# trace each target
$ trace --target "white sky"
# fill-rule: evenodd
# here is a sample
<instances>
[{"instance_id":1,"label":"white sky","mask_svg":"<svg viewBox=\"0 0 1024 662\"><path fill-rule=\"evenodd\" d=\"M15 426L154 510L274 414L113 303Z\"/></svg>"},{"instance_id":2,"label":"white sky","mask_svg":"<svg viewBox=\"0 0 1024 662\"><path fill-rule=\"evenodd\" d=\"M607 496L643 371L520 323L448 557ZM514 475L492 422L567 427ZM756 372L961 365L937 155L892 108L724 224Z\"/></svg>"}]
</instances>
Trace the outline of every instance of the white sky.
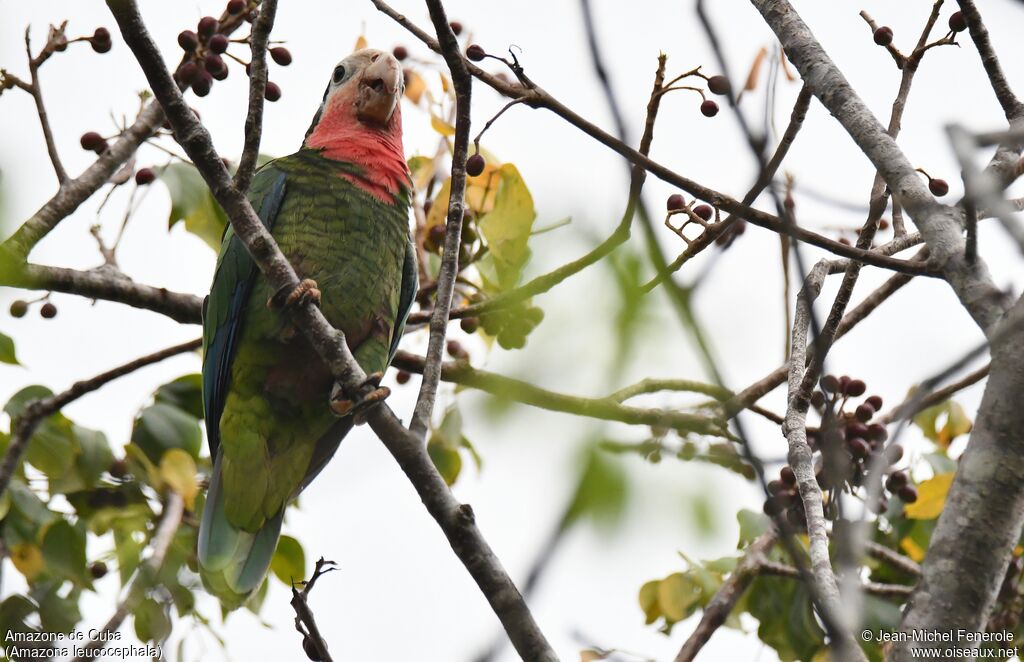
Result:
<instances>
[{"instance_id":1,"label":"white sky","mask_svg":"<svg viewBox=\"0 0 1024 662\"><path fill-rule=\"evenodd\" d=\"M468 660L493 638L498 622L391 458L366 428L358 428L289 518L285 528L304 542L308 557L326 556L342 567L319 584L312 603L336 660ZM555 558L531 606L562 659L575 659L580 631L595 643L665 660L674 655L693 623L682 623L668 639L645 625L635 595L643 582L684 568L677 551L699 559L725 555L735 548L737 507L760 508L756 490L730 473L667 459L657 466L629 459L634 488L624 528L609 536L584 528L574 532ZM468 434L484 456L483 472L467 469L454 491L474 506L481 528L513 577L520 579L564 506L582 442L600 433L634 439L638 433L523 407L492 421L475 396L463 395ZM688 340L660 295L655 295L655 320L620 382L607 383L611 346L612 283L599 266L538 301L548 315L524 351L509 353L473 345L474 363L566 392L598 395L642 377L703 377ZM520 168L535 197L541 225L572 216L573 226L534 240L534 273L567 261L610 232L620 215L627 190L620 158L548 112L516 107L489 131L483 146ZM56 57L42 69L44 90L61 154L72 175L90 162L77 143L84 130L113 133L111 116L132 115L144 81L101 2L0 0L0 65L25 75L21 34L27 23L40 46L48 23L68 18L72 36L105 24L115 33L112 53ZM57 320L0 318L0 329L15 338L24 368L0 367L0 402L30 382L59 389L133 357L194 337L199 333L148 312L56 294ZM831 352L831 369L860 376L889 402L981 340L981 334L943 283L915 281ZM275 36L288 42L295 64L270 73L285 91L281 102L267 105L263 151L284 155L298 147L335 63L347 54L362 30L377 48L405 44L416 57L427 52L367 2L281 2ZM752 227L723 258L696 302L730 385L740 388L779 365L784 342L778 240ZM577 1L490 3L449 0L446 7L492 52L515 43L531 78L585 117L610 128L609 116L591 71ZM710 74L717 69L690 2L594 2L606 58L634 135L639 133L658 50L668 53L670 73L703 64ZM974 129L999 129L1004 122L967 36L962 47L929 52L917 77L899 141L913 162L950 181L953 201L962 189L942 126L954 120ZM931 2L797 2L798 9L867 103L885 118L900 75L856 13L863 8L895 30L897 46L910 49ZM679 93L664 103L651 156L686 175L740 198L755 170L728 110L711 120L698 114L696 99ZM122 269L142 282L203 295L210 280L215 255L180 227L166 233L167 196L157 184L128 230L120 255ZM0 98L0 156L8 224L26 219L56 188L30 98L15 90ZM815 102L786 166L799 183L852 202L866 202L873 172L841 130ZM105 431L116 449L128 439L132 417L159 384L199 367L198 357L187 355L141 371L71 405L66 413L79 423ZM263 611L268 630L246 613L231 617L225 629L231 659L302 659L285 588L275 582ZM236 159L241 147L246 78L237 67L206 99L192 99L223 153ZM754 9L740 0L710 2L739 81L757 50L774 42ZM93 198L34 251L34 261L88 269L100 260L88 231L99 201ZM1024 89L1024 46L1018 38L1024 4L993 0L982 7L1011 82ZM176 34L222 6L220 2L141 3L145 19L166 56L177 58ZM999 284L1021 286L1020 256L994 223L981 228L981 251ZM702 659L774 659L753 636L723 629L709 643ZM798 197L798 219L809 227L858 226L863 217ZM437 141L423 112L405 107L406 154L431 153ZM83 627L99 626L109 614L117 581L112 573L98 598L86 598ZM718 523L714 536L698 532L686 503L695 495L710 495ZM750 418L748 427L765 457L781 458L786 450L777 430ZM474 97L474 126L479 127L505 102L479 84ZM779 131L784 127L798 84L781 84L778 96ZM189 639L190 659L220 659L216 643ZM422 2L396 0L395 7L423 26L429 25ZM102 219L107 238L115 233L125 196L118 195ZM651 177L645 192L657 211L671 188ZM415 390L399 388L390 403L401 416L410 410ZM861 296L889 275L867 268L854 296ZM960 399L973 412L982 390L975 387ZM670 253L682 248L666 229L660 238ZM16 588L13 569L6 565L4 590ZM139 164L164 162L157 152L147 151ZM760 117L760 95L750 97L752 117ZM201 608L216 620L216 604L206 599ZM778 391L765 404L782 409ZM5 308L16 292L0 293ZM830 303L835 280L821 298ZM107 551L109 539L89 554ZM806 249L808 263L821 255ZM423 347L422 335L407 346Z\"/></svg>"}]
</instances>

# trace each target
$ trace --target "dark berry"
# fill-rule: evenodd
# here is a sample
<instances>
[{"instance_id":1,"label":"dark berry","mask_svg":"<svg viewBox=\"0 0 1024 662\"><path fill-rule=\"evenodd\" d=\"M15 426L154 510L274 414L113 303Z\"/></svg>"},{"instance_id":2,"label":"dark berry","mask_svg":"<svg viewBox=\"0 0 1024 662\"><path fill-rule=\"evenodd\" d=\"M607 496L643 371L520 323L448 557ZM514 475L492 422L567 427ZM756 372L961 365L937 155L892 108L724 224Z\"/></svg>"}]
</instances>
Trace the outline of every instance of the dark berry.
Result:
<instances>
[{"instance_id":1,"label":"dark berry","mask_svg":"<svg viewBox=\"0 0 1024 662\"><path fill-rule=\"evenodd\" d=\"M151 168L140 168L135 175L135 181L137 185L141 186L150 184L155 180L156 176L154 172Z\"/></svg>"},{"instance_id":2,"label":"dark berry","mask_svg":"<svg viewBox=\"0 0 1024 662\"><path fill-rule=\"evenodd\" d=\"M867 439L869 436L869 429L864 423L855 420L847 424L846 429L846 438L858 436Z\"/></svg>"},{"instance_id":3,"label":"dark berry","mask_svg":"<svg viewBox=\"0 0 1024 662\"><path fill-rule=\"evenodd\" d=\"M863 403L856 408L855 415L858 420L865 422L869 422L875 413L875 409L868 403Z\"/></svg>"},{"instance_id":4,"label":"dark berry","mask_svg":"<svg viewBox=\"0 0 1024 662\"><path fill-rule=\"evenodd\" d=\"M780 471L780 478L783 483L789 486L792 486L796 484L796 479L795 474L792 468L788 465L783 467Z\"/></svg>"},{"instance_id":5,"label":"dark berry","mask_svg":"<svg viewBox=\"0 0 1024 662\"><path fill-rule=\"evenodd\" d=\"M868 437L873 440L884 441L888 439L888 433L886 427L879 423L875 423L868 426Z\"/></svg>"},{"instance_id":6,"label":"dark berry","mask_svg":"<svg viewBox=\"0 0 1024 662\"><path fill-rule=\"evenodd\" d=\"M480 325L480 320L476 317L466 317L461 319L460 324L460 328L467 333L475 333Z\"/></svg>"},{"instance_id":7,"label":"dark berry","mask_svg":"<svg viewBox=\"0 0 1024 662\"><path fill-rule=\"evenodd\" d=\"M197 26L197 31L200 36L205 37L209 37L218 31L219 27L219 22L213 16L205 16L200 19Z\"/></svg>"},{"instance_id":8,"label":"dark berry","mask_svg":"<svg viewBox=\"0 0 1024 662\"><path fill-rule=\"evenodd\" d=\"M97 153L102 153L107 147L106 141L101 135L96 132L91 131L83 134L80 139L80 144L83 149L96 152Z\"/></svg>"},{"instance_id":9,"label":"dark berry","mask_svg":"<svg viewBox=\"0 0 1024 662\"><path fill-rule=\"evenodd\" d=\"M866 392L866 384L862 380L856 379L852 379L845 384L844 392L845 394L852 397L858 397L862 395Z\"/></svg>"},{"instance_id":10,"label":"dark berry","mask_svg":"<svg viewBox=\"0 0 1024 662\"><path fill-rule=\"evenodd\" d=\"M188 86L192 84L196 78L199 72L199 66L193 61L188 61L179 68L177 74L179 79L184 85Z\"/></svg>"},{"instance_id":11,"label":"dark berry","mask_svg":"<svg viewBox=\"0 0 1024 662\"><path fill-rule=\"evenodd\" d=\"M892 29L887 26L882 26L875 30L873 37L875 44L882 46L887 46L892 43L894 34Z\"/></svg>"},{"instance_id":12,"label":"dark berry","mask_svg":"<svg viewBox=\"0 0 1024 662\"><path fill-rule=\"evenodd\" d=\"M89 565L89 574L95 579L100 579L106 575L108 571L107 565L101 561L97 561Z\"/></svg>"},{"instance_id":13,"label":"dark berry","mask_svg":"<svg viewBox=\"0 0 1024 662\"><path fill-rule=\"evenodd\" d=\"M16 300L11 303L9 310L10 315L15 318L23 318L27 313L29 305L25 300Z\"/></svg>"},{"instance_id":14,"label":"dark berry","mask_svg":"<svg viewBox=\"0 0 1024 662\"><path fill-rule=\"evenodd\" d=\"M443 245L446 234L446 226L442 224L438 224L430 227L427 234L427 241L430 245L434 246L436 250Z\"/></svg>"},{"instance_id":15,"label":"dark berry","mask_svg":"<svg viewBox=\"0 0 1024 662\"><path fill-rule=\"evenodd\" d=\"M723 74L710 77L707 81L708 89L713 93L719 95L724 95L728 94L730 87L728 79Z\"/></svg>"},{"instance_id":16,"label":"dark berry","mask_svg":"<svg viewBox=\"0 0 1024 662\"><path fill-rule=\"evenodd\" d=\"M483 173L485 165L485 159L481 154L475 153L466 160L466 173L470 176L478 176Z\"/></svg>"},{"instance_id":17,"label":"dark berry","mask_svg":"<svg viewBox=\"0 0 1024 662\"><path fill-rule=\"evenodd\" d=\"M302 646L304 651L308 658L314 662L320 662L322 658L312 640L304 636Z\"/></svg>"},{"instance_id":18,"label":"dark berry","mask_svg":"<svg viewBox=\"0 0 1024 662\"><path fill-rule=\"evenodd\" d=\"M392 53L396 60L400 61L404 61L408 56L408 52L406 47L399 45L394 48Z\"/></svg>"},{"instance_id":19,"label":"dark berry","mask_svg":"<svg viewBox=\"0 0 1024 662\"><path fill-rule=\"evenodd\" d=\"M918 490L912 485L905 485L897 491L897 496L905 503L913 503L917 501L918 497Z\"/></svg>"},{"instance_id":20,"label":"dark berry","mask_svg":"<svg viewBox=\"0 0 1024 662\"><path fill-rule=\"evenodd\" d=\"M461 23L457 21L452 21L449 25L454 35L458 36L463 32L463 27Z\"/></svg>"},{"instance_id":21,"label":"dark berry","mask_svg":"<svg viewBox=\"0 0 1024 662\"><path fill-rule=\"evenodd\" d=\"M407 371L403 370L399 370L396 376L396 381L398 384L403 385L409 382L411 378L411 374Z\"/></svg>"},{"instance_id":22,"label":"dark berry","mask_svg":"<svg viewBox=\"0 0 1024 662\"><path fill-rule=\"evenodd\" d=\"M448 340L446 344L446 350L449 356L456 359L465 359L469 357L468 353L457 340Z\"/></svg>"},{"instance_id":23,"label":"dark berry","mask_svg":"<svg viewBox=\"0 0 1024 662\"><path fill-rule=\"evenodd\" d=\"M896 493L910 482L907 473L901 470L899 471L895 471L890 474L885 483L886 489L892 493Z\"/></svg>"},{"instance_id":24,"label":"dark berry","mask_svg":"<svg viewBox=\"0 0 1024 662\"><path fill-rule=\"evenodd\" d=\"M209 39L208 44L209 49L214 53L221 54L227 50L230 43L228 37L222 34L215 34Z\"/></svg>"},{"instance_id":25,"label":"dark berry","mask_svg":"<svg viewBox=\"0 0 1024 662\"><path fill-rule=\"evenodd\" d=\"M951 31L956 32L961 32L968 28L967 23L961 11L956 11L949 18L948 24Z\"/></svg>"},{"instance_id":26,"label":"dark berry","mask_svg":"<svg viewBox=\"0 0 1024 662\"><path fill-rule=\"evenodd\" d=\"M210 74L215 76L222 71L226 70L227 66L224 60L221 56L214 53L208 53L203 60L203 66Z\"/></svg>"},{"instance_id":27,"label":"dark berry","mask_svg":"<svg viewBox=\"0 0 1024 662\"><path fill-rule=\"evenodd\" d=\"M711 219L713 215L713 210L711 206L704 204L696 206L693 210L694 214L704 220L707 221Z\"/></svg>"},{"instance_id":28,"label":"dark berry","mask_svg":"<svg viewBox=\"0 0 1024 662\"><path fill-rule=\"evenodd\" d=\"M466 50L466 55L469 60L476 62L482 61L485 58L486 54L485 50L478 44L471 44Z\"/></svg>"},{"instance_id":29,"label":"dark berry","mask_svg":"<svg viewBox=\"0 0 1024 662\"><path fill-rule=\"evenodd\" d=\"M707 117L713 117L719 113L719 105L713 100L707 99L700 104L700 112Z\"/></svg>"},{"instance_id":30,"label":"dark berry","mask_svg":"<svg viewBox=\"0 0 1024 662\"><path fill-rule=\"evenodd\" d=\"M820 379L820 386L826 391L830 393L836 393L839 389L839 380L833 375L826 375Z\"/></svg>"},{"instance_id":31,"label":"dark berry","mask_svg":"<svg viewBox=\"0 0 1024 662\"><path fill-rule=\"evenodd\" d=\"M100 27L94 31L93 36L89 39L91 46L96 53L105 53L111 50L112 45L110 32L106 28Z\"/></svg>"},{"instance_id":32,"label":"dark berry","mask_svg":"<svg viewBox=\"0 0 1024 662\"><path fill-rule=\"evenodd\" d=\"M669 196L666 202L667 211L675 211L682 210L685 206L685 198L680 194L676 193Z\"/></svg>"},{"instance_id":33,"label":"dark berry","mask_svg":"<svg viewBox=\"0 0 1024 662\"><path fill-rule=\"evenodd\" d=\"M52 302L47 302L42 305L40 309L40 316L46 319L51 319L56 316L58 311L56 306Z\"/></svg>"},{"instance_id":34,"label":"dark berry","mask_svg":"<svg viewBox=\"0 0 1024 662\"><path fill-rule=\"evenodd\" d=\"M868 397L865 401L865 403L870 405L877 411L881 410L883 403L883 399L877 395L873 395Z\"/></svg>"},{"instance_id":35,"label":"dark berry","mask_svg":"<svg viewBox=\"0 0 1024 662\"><path fill-rule=\"evenodd\" d=\"M825 401L825 397L823 393L819 390L815 390L811 395L810 400L811 404L817 409L821 409L824 405Z\"/></svg>"},{"instance_id":36,"label":"dark berry","mask_svg":"<svg viewBox=\"0 0 1024 662\"><path fill-rule=\"evenodd\" d=\"M282 94L281 89L276 83L267 80L265 91L265 99L271 102L275 102L280 99Z\"/></svg>"},{"instance_id":37,"label":"dark berry","mask_svg":"<svg viewBox=\"0 0 1024 662\"><path fill-rule=\"evenodd\" d=\"M128 472L127 460L120 458L114 460L111 464L108 470L112 477L119 479L124 478Z\"/></svg>"},{"instance_id":38,"label":"dark berry","mask_svg":"<svg viewBox=\"0 0 1024 662\"><path fill-rule=\"evenodd\" d=\"M889 503L888 498L883 494L878 500L878 501L868 507L875 513L878 514L884 513L888 509Z\"/></svg>"},{"instance_id":39,"label":"dark berry","mask_svg":"<svg viewBox=\"0 0 1024 662\"><path fill-rule=\"evenodd\" d=\"M940 197L945 196L949 190L949 185L944 179L930 179L929 184L929 189L934 196Z\"/></svg>"},{"instance_id":40,"label":"dark berry","mask_svg":"<svg viewBox=\"0 0 1024 662\"><path fill-rule=\"evenodd\" d=\"M783 491L786 488L780 480L772 480L767 484L767 488L770 494L776 495Z\"/></svg>"},{"instance_id":41,"label":"dark berry","mask_svg":"<svg viewBox=\"0 0 1024 662\"><path fill-rule=\"evenodd\" d=\"M195 94L200 97L205 97L212 90L213 78L206 70L199 70L195 79L192 84L192 88Z\"/></svg>"},{"instance_id":42,"label":"dark berry","mask_svg":"<svg viewBox=\"0 0 1024 662\"><path fill-rule=\"evenodd\" d=\"M246 9L247 5L246 0L230 0L227 4L227 10L229 14L233 15L237 15L242 13Z\"/></svg>"},{"instance_id":43,"label":"dark berry","mask_svg":"<svg viewBox=\"0 0 1024 662\"><path fill-rule=\"evenodd\" d=\"M848 447L855 458L862 459L868 456L871 449L867 442L863 438L855 437L847 440Z\"/></svg>"},{"instance_id":44,"label":"dark berry","mask_svg":"<svg viewBox=\"0 0 1024 662\"><path fill-rule=\"evenodd\" d=\"M191 52L195 50L198 45L198 37L195 32L189 30L185 30L178 34L177 40L180 47L187 52Z\"/></svg>"},{"instance_id":45,"label":"dark berry","mask_svg":"<svg viewBox=\"0 0 1024 662\"><path fill-rule=\"evenodd\" d=\"M292 62L292 56L290 52L287 48L278 46L270 49L269 52L274 62L281 66L289 66Z\"/></svg>"}]
</instances>

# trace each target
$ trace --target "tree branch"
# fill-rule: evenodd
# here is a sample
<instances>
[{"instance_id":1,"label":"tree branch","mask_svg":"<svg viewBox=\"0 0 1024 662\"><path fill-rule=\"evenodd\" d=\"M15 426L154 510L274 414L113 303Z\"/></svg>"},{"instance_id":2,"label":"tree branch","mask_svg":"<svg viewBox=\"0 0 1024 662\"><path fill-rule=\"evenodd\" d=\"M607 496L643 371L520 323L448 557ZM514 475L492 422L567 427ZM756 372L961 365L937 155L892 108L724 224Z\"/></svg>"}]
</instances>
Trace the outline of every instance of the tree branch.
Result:
<instances>
[{"instance_id":1,"label":"tree branch","mask_svg":"<svg viewBox=\"0 0 1024 662\"><path fill-rule=\"evenodd\" d=\"M983 261L967 262L964 253L965 242L961 234L961 213L959 209L942 204L935 200L909 161L859 97L787 0L751 0L780 40L788 57L819 100L836 118L884 179L898 204L908 213L920 230L930 250L931 260L940 270L976 323L988 333L1010 304L993 282Z\"/></svg>"},{"instance_id":2,"label":"tree branch","mask_svg":"<svg viewBox=\"0 0 1024 662\"><path fill-rule=\"evenodd\" d=\"M721 420L714 417L683 413L671 410L637 408L621 404L616 398L616 394L601 398L591 398L572 396L547 390L526 382L489 372L475 369L465 362L443 362L441 372L442 380L479 390L502 398L506 398L540 408L600 419L636 425L650 425L674 429L684 433L689 432L718 436L726 435ZM423 373L425 358L403 351L399 351L393 362L394 367L414 373Z\"/></svg>"},{"instance_id":3,"label":"tree branch","mask_svg":"<svg viewBox=\"0 0 1024 662\"><path fill-rule=\"evenodd\" d=\"M175 535L181 523L184 510L183 498L174 491L169 491L164 506L162 515L151 542L151 555L140 564L124 597L118 604L114 613L106 623L82 650L81 654L71 662L88 662L100 658L99 654L114 638L110 636L119 629L126 617L133 612L139 602L144 596L149 580L160 570Z\"/></svg>"},{"instance_id":4,"label":"tree branch","mask_svg":"<svg viewBox=\"0 0 1024 662\"><path fill-rule=\"evenodd\" d=\"M314 572L309 581L302 582L303 587L300 592L294 584L292 588L292 597L290 603L296 613L295 622L295 628L304 638L303 649L310 645L316 652L320 662L332 662L332 658L328 650L327 644L320 631L313 614L308 604L308 596L317 580L323 575L335 569L335 563L320 557L316 563Z\"/></svg>"},{"instance_id":5,"label":"tree branch","mask_svg":"<svg viewBox=\"0 0 1024 662\"><path fill-rule=\"evenodd\" d=\"M517 589L475 525L472 509L456 500L433 464L418 436L407 430L385 404L378 404L367 411L367 420L409 478L424 504L442 529L453 549L472 576L498 616L518 653L526 659L550 662L557 659ZM297 275L242 193L237 190L215 150L209 134L188 107L166 69L133 0L107 0L125 41L139 62L155 95L167 114L176 138L207 183L212 193L225 211L236 234L275 291L290 292L299 284ZM292 310L292 321L307 338L344 391L354 399L361 400L366 376L352 355L341 332L332 328L318 307L307 303Z\"/></svg>"},{"instance_id":6,"label":"tree branch","mask_svg":"<svg viewBox=\"0 0 1024 662\"><path fill-rule=\"evenodd\" d=\"M36 400L28 404L23 411L11 424L11 437L0 468L0 496L5 492L26 448L39 424L47 417L55 413L68 404L118 378L131 373L141 368L185 352L197 349L201 346L201 338L170 347L134 360L105 372L90 379L77 382L65 391L44 399Z\"/></svg>"},{"instance_id":7,"label":"tree branch","mask_svg":"<svg viewBox=\"0 0 1024 662\"><path fill-rule=\"evenodd\" d=\"M996 53L989 38L989 33L973 0L956 0L967 23L970 35L975 44L996 97L1000 104L1008 121L1013 121L1024 117L1024 106L1013 92L1003 72Z\"/></svg>"},{"instance_id":8,"label":"tree branch","mask_svg":"<svg viewBox=\"0 0 1024 662\"><path fill-rule=\"evenodd\" d=\"M244 126L245 140L243 151L234 178L234 185L240 191L247 191L256 167L261 139L265 92L267 80L267 65L266 60L267 46L276 15L277 0L262 0L257 18L253 25L249 39L251 53L248 110Z\"/></svg>"},{"instance_id":9,"label":"tree branch","mask_svg":"<svg viewBox=\"0 0 1024 662\"><path fill-rule=\"evenodd\" d=\"M447 329L458 266L465 204L466 168L471 120L470 113L472 78L460 53L458 41L450 25L441 0L426 0L430 16L436 32L443 56L450 72L456 97L456 115L449 201L447 213L445 240L435 296L435 301L429 324L429 336L423 377L409 429L421 438L425 437L430 421L439 382Z\"/></svg>"},{"instance_id":10,"label":"tree branch","mask_svg":"<svg viewBox=\"0 0 1024 662\"><path fill-rule=\"evenodd\" d=\"M58 180L59 186L62 187L68 182L69 178L58 153L42 95L38 74L39 66L46 58L41 55L39 59L33 57L31 50L30 28L26 28L24 39L29 64L30 82L28 89L35 103L47 150L53 168ZM59 34L63 36L64 25L60 27ZM55 33L51 30L51 40Z\"/></svg>"}]
</instances>

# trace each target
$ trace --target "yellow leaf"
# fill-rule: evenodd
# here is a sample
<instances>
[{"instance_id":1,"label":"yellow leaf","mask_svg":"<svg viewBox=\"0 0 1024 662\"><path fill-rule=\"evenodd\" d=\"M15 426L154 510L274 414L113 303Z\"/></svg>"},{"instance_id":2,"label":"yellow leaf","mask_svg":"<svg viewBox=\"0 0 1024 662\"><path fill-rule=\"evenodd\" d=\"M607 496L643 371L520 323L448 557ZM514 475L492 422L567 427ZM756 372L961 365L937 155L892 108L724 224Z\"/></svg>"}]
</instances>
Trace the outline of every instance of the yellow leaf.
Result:
<instances>
[{"instance_id":1,"label":"yellow leaf","mask_svg":"<svg viewBox=\"0 0 1024 662\"><path fill-rule=\"evenodd\" d=\"M938 434L938 443L944 447L948 447L951 442L957 437L971 431L972 427L972 423L966 414L962 406L955 402L949 401L947 412L947 420Z\"/></svg>"},{"instance_id":2,"label":"yellow leaf","mask_svg":"<svg viewBox=\"0 0 1024 662\"><path fill-rule=\"evenodd\" d=\"M900 546L913 561L920 563L925 558L925 550L912 539L909 536L904 538L900 542Z\"/></svg>"},{"instance_id":3,"label":"yellow leaf","mask_svg":"<svg viewBox=\"0 0 1024 662\"><path fill-rule=\"evenodd\" d=\"M497 163L487 159L482 174L472 177L467 177L466 204L478 215L486 214L491 211L494 207L498 189L501 182L501 169Z\"/></svg>"},{"instance_id":4,"label":"yellow leaf","mask_svg":"<svg viewBox=\"0 0 1024 662\"><path fill-rule=\"evenodd\" d=\"M442 185L432 203L431 208L427 215L426 222L426 227L428 230L435 225L444 225L446 221L450 197L451 180L448 177Z\"/></svg>"},{"instance_id":5,"label":"yellow leaf","mask_svg":"<svg viewBox=\"0 0 1024 662\"><path fill-rule=\"evenodd\" d=\"M434 173L434 163L433 159L423 156L414 156L408 160L408 165L414 185L418 190L423 190L428 184Z\"/></svg>"},{"instance_id":6,"label":"yellow leaf","mask_svg":"<svg viewBox=\"0 0 1024 662\"><path fill-rule=\"evenodd\" d=\"M594 649L585 649L580 651L580 662L593 662L606 659L611 651L601 651Z\"/></svg>"},{"instance_id":7,"label":"yellow leaf","mask_svg":"<svg viewBox=\"0 0 1024 662\"><path fill-rule=\"evenodd\" d=\"M442 88L443 92L448 93L452 89L452 85L448 78L444 74L439 72L439 75L441 80Z\"/></svg>"},{"instance_id":8,"label":"yellow leaf","mask_svg":"<svg viewBox=\"0 0 1024 662\"><path fill-rule=\"evenodd\" d=\"M942 511L949 490L954 477L954 471L936 475L937 476L918 484L918 498L916 502L905 506L904 513L909 519L936 519Z\"/></svg>"},{"instance_id":9,"label":"yellow leaf","mask_svg":"<svg viewBox=\"0 0 1024 662\"><path fill-rule=\"evenodd\" d=\"M454 135L455 129L452 125L432 113L431 118L431 125L433 129L443 136L448 137Z\"/></svg>"},{"instance_id":10,"label":"yellow leaf","mask_svg":"<svg viewBox=\"0 0 1024 662\"><path fill-rule=\"evenodd\" d=\"M478 220L479 229L487 244L490 256L494 261L494 269L499 289L503 290L514 286L529 255L528 240L536 214L531 194L515 165L506 163L500 167L501 178L492 209Z\"/></svg>"},{"instance_id":11,"label":"yellow leaf","mask_svg":"<svg viewBox=\"0 0 1024 662\"><path fill-rule=\"evenodd\" d=\"M653 623L662 615L658 604L658 595L660 582L656 580L652 580L645 583L641 588L639 592L639 603L645 615L647 626Z\"/></svg>"},{"instance_id":12,"label":"yellow leaf","mask_svg":"<svg viewBox=\"0 0 1024 662\"><path fill-rule=\"evenodd\" d=\"M659 582L658 589L658 601L661 611L669 621L682 621L690 615L690 607L694 605L701 596L700 588L685 574L676 572Z\"/></svg>"},{"instance_id":13,"label":"yellow leaf","mask_svg":"<svg viewBox=\"0 0 1024 662\"><path fill-rule=\"evenodd\" d=\"M160 475L169 487L182 497L187 509L192 510L194 506L194 502L199 490L196 473L197 469L193 458L185 450L174 448L165 452L160 463Z\"/></svg>"},{"instance_id":14,"label":"yellow leaf","mask_svg":"<svg viewBox=\"0 0 1024 662\"><path fill-rule=\"evenodd\" d=\"M362 49L367 48L368 44L367 39L366 41L365 35L360 35L357 39L353 50L358 50Z\"/></svg>"},{"instance_id":15,"label":"yellow leaf","mask_svg":"<svg viewBox=\"0 0 1024 662\"><path fill-rule=\"evenodd\" d=\"M30 582L34 580L44 568L44 561L41 549L36 545L29 543L19 543L11 546L9 551L11 560L17 570Z\"/></svg>"},{"instance_id":16,"label":"yellow leaf","mask_svg":"<svg viewBox=\"0 0 1024 662\"><path fill-rule=\"evenodd\" d=\"M405 96L414 104L418 105L426 89L426 84L421 76L411 70L407 70L405 81Z\"/></svg>"}]
</instances>

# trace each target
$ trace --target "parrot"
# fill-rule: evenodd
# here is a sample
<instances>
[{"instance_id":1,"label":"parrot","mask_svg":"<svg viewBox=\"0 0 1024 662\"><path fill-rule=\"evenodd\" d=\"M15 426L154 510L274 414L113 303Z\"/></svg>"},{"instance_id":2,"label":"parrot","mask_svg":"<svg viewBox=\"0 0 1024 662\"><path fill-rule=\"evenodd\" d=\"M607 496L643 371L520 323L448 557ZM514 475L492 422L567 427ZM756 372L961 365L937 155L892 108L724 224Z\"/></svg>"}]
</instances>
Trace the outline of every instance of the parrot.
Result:
<instances>
[{"instance_id":1,"label":"parrot","mask_svg":"<svg viewBox=\"0 0 1024 662\"><path fill-rule=\"evenodd\" d=\"M245 604L263 582L276 549L286 508L327 465L363 406L388 394L378 383L397 350L418 286L418 270L409 224L413 185L403 150L400 100L405 90L402 69L392 54L364 47L336 64L319 108L298 152L265 163L254 175L247 197L302 281L290 293L275 292L229 226L224 235L209 296L204 300L202 385L208 443L213 464L199 529L197 549L200 575L206 587L228 612ZM368 376L369 394L358 403L332 397L333 376L303 334L290 325L280 309L310 301L316 303L332 326L343 331L354 358Z\"/></svg>"}]
</instances>

